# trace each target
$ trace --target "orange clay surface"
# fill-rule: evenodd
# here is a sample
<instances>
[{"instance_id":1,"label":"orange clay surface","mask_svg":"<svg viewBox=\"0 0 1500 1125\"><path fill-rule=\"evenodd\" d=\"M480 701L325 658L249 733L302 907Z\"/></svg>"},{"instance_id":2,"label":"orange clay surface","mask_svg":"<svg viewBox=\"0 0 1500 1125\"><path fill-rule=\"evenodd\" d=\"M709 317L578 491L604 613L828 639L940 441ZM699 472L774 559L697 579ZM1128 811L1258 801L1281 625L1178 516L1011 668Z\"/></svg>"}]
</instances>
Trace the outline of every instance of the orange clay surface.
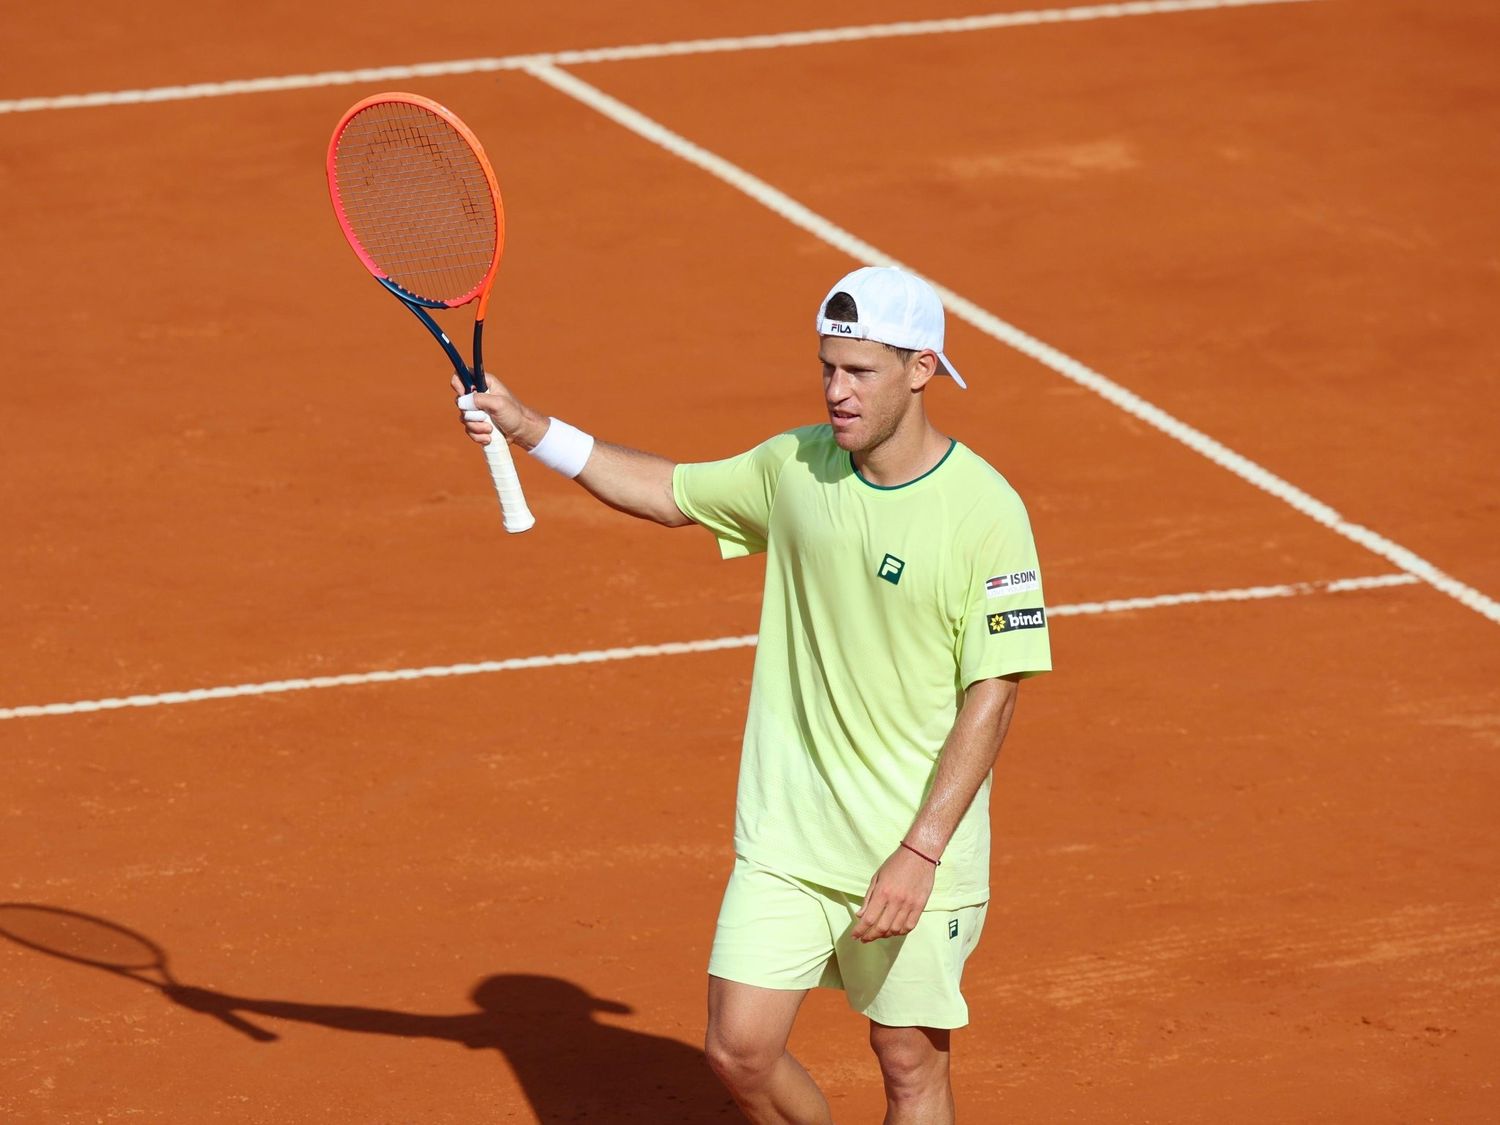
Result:
<instances>
[{"instance_id":1,"label":"orange clay surface","mask_svg":"<svg viewBox=\"0 0 1500 1125\"><path fill-rule=\"evenodd\" d=\"M722 183L521 72L0 115L4 333L0 707L748 634L756 628L761 564L721 564L707 535L635 524L524 461L537 530L505 536L477 452L458 435L439 352L355 263L328 210L321 159L331 125L357 97L394 84L449 103L485 138L505 189L511 232L488 329L490 362L536 404L604 436L687 459L725 455L822 414L810 323L817 298L852 261ZM168 951L173 972L279 1038L261 1044L139 982L0 942L0 1117L9 1122L694 1122L732 1118L700 1052L707 945L727 868L738 741L753 654L745 649L0 722L0 899L83 911L141 931ZM1334 0L576 67L576 74L1134 391L1490 596L1500 593L1496 355L1500 347L1500 15L1487 0ZM972 1123L1492 1122L1500 1119L1500 636L1494 623L1423 583L1360 591L1053 617L1056 674L1028 683L996 776L993 908L965 983L974 1023L954 1037L959 1119ZM955 322L948 347L974 389L934 388L933 416L1004 471L1028 500L1054 605L1390 574L1395 568L993 339ZM10 4L0 15L0 99L985 12L1023 4L717 5L661 0L413 9L406 5L153 3L95 6L62 35L54 8ZM884 1101L861 1019L828 992L807 1002L792 1042L844 1123L877 1121Z\"/></svg>"}]
</instances>

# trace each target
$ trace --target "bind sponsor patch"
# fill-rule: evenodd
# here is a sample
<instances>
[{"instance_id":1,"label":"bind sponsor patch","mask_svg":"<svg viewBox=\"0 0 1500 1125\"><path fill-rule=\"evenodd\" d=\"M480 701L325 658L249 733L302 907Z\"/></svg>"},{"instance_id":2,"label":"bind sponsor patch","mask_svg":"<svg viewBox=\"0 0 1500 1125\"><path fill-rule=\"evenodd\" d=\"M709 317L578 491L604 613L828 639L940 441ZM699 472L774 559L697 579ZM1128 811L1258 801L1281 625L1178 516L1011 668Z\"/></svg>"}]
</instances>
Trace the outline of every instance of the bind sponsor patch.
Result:
<instances>
[{"instance_id":1,"label":"bind sponsor patch","mask_svg":"<svg viewBox=\"0 0 1500 1125\"><path fill-rule=\"evenodd\" d=\"M1042 607L1031 608L990 613L987 617L988 630L990 634L1002 634L1021 630L1042 628L1046 627L1045 612Z\"/></svg>"},{"instance_id":2,"label":"bind sponsor patch","mask_svg":"<svg viewBox=\"0 0 1500 1125\"><path fill-rule=\"evenodd\" d=\"M997 597L1036 590L1040 588L1039 570L1029 569L995 576L988 579L985 584L987 597Z\"/></svg>"}]
</instances>

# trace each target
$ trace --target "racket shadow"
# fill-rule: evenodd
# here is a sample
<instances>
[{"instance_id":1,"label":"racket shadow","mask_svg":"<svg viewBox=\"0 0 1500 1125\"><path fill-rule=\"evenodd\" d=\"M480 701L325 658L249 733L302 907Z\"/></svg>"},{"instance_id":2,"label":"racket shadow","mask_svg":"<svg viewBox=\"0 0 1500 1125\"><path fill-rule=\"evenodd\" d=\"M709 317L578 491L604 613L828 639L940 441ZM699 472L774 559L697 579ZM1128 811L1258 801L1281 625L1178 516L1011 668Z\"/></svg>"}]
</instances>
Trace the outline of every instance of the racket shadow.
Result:
<instances>
[{"instance_id":1,"label":"racket shadow","mask_svg":"<svg viewBox=\"0 0 1500 1125\"><path fill-rule=\"evenodd\" d=\"M156 942L142 934L110 920L66 908L35 903L0 902L0 936L17 945L71 963L105 971L144 984L169 996L183 988L169 967L167 954ZM208 1012L233 1030L261 1043L275 1041L276 1035L252 1024L226 1009L215 1009Z\"/></svg>"},{"instance_id":2,"label":"racket shadow","mask_svg":"<svg viewBox=\"0 0 1500 1125\"><path fill-rule=\"evenodd\" d=\"M238 996L194 988L173 988L166 993L178 1002L198 1010L262 1016L345 1031L419 1039L446 1040L473 1050L494 1050L505 1060L521 1085L539 1121L686 1122L738 1119L731 1099L711 1073L702 1051L676 1040L598 1021L598 1013L625 1015L634 1010L621 1002L596 997L572 982L557 977L523 974L498 974L480 980L469 993L472 1009L445 1016L361 1006L322 1004Z\"/></svg>"},{"instance_id":3,"label":"racket shadow","mask_svg":"<svg viewBox=\"0 0 1500 1125\"><path fill-rule=\"evenodd\" d=\"M678 1041L598 1021L597 1014L629 1015L633 1009L620 1002L596 997L571 981L543 975L499 974L482 979L469 992L470 1007L453 1014L427 1014L372 1007L250 997L182 984L170 972L167 953L157 942L116 922L60 907L31 903L0 903L0 936L23 948L143 983L180 1006L222 1022L256 1042L269 1043L280 1037L244 1019L247 1014L359 1033L449 1041L470 1050L495 1050L514 1072L539 1121L694 1122L736 1118L731 1100L710 1072L702 1051Z\"/></svg>"}]
</instances>

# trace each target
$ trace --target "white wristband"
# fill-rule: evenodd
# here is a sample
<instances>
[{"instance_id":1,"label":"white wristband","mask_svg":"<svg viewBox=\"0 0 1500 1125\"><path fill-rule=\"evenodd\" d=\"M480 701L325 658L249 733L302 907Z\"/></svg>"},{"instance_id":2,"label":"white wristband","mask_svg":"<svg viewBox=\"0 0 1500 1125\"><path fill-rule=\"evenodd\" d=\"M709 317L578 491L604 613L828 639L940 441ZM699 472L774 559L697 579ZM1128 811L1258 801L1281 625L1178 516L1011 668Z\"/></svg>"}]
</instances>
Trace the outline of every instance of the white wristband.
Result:
<instances>
[{"instance_id":1,"label":"white wristband","mask_svg":"<svg viewBox=\"0 0 1500 1125\"><path fill-rule=\"evenodd\" d=\"M577 477L582 471L592 452L595 439L590 435L552 416L548 429L541 440L530 452L531 456L547 467L571 479Z\"/></svg>"}]
</instances>

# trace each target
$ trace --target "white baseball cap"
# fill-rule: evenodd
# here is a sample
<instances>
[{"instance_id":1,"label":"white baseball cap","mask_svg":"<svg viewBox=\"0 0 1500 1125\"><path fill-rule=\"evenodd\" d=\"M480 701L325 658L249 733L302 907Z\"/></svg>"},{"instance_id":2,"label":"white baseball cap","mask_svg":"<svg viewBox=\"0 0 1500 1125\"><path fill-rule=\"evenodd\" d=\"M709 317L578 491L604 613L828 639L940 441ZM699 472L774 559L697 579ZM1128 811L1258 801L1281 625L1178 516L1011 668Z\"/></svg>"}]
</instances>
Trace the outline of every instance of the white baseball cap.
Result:
<instances>
[{"instance_id":1,"label":"white baseball cap","mask_svg":"<svg viewBox=\"0 0 1500 1125\"><path fill-rule=\"evenodd\" d=\"M944 311L941 301L932 286L916 275L895 267L863 267L848 274L832 287L819 306L816 321L818 335L866 339L904 349L935 351L940 362L940 370L951 376L960 388L966 388L966 383L943 352L945 329ZM839 293L847 294L855 304L854 320L834 320L826 315L828 301Z\"/></svg>"}]
</instances>

